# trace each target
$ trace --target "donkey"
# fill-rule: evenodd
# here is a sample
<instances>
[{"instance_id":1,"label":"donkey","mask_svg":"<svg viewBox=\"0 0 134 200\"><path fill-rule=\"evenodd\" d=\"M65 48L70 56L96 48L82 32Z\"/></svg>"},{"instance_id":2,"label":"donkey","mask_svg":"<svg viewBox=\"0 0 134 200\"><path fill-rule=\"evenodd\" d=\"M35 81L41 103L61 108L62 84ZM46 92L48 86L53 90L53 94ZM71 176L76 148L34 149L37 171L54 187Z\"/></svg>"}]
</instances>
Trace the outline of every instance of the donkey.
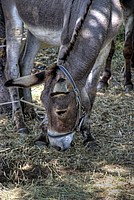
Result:
<instances>
[{"instance_id":1,"label":"donkey","mask_svg":"<svg viewBox=\"0 0 134 200\"><path fill-rule=\"evenodd\" d=\"M124 76L125 82L124 84L126 93L127 92L132 91L134 87L131 79L131 68L134 68L134 1L132 0L128 1L126 0L122 0L121 3L122 3L123 11L123 17L125 32L125 39L124 43L123 54L125 59L124 72ZM97 88L100 89L109 87L108 86L108 82L111 76L111 64L112 58L114 54L115 50L115 40L113 40L112 43L111 49L108 57L106 61L106 64L104 70L103 75L101 79L98 84Z\"/></svg>"},{"instance_id":2,"label":"donkey","mask_svg":"<svg viewBox=\"0 0 134 200\"><path fill-rule=\"evenodd\" d=\"M18 89L14 88L15 87L29 88L40 83L45 83L44 88L41 95L41 99L46 111L48 119L48 123L47 128L44 124L44 144L48 143L57 149L63 151L67 149L71 146L75 133L78 129L82 132L84 144L94 145L94 139L90 132L90 117L93 104L95 99L98 81L101 68L108 55L111 46L111 42L116 35L122 23L123 18L122 13L122 8L119 0L63 0L39 0L41 1L33 0L2 0L6 22L7 36L7 53L8 57L7 68L7 76L10 80L6 82L6 86L12 86L10 90L13 103L13 112L18 131L25 132L26 128L22 119L20 102L14 102L19 99ZM34 75L29 75L32 64L36 54L40 46L41 41L52 46L60 46L57 62L48 69ZM22 22L24 22L28 30L27 41L23 52L23 56L19 59L19 65L18 67L18 61L22 30ZM19 75L19 66L21 69L21 74L23 77L17 78ZM27 90L24 90L24 97L27 93Z\"/></svg>"}]
</instances>

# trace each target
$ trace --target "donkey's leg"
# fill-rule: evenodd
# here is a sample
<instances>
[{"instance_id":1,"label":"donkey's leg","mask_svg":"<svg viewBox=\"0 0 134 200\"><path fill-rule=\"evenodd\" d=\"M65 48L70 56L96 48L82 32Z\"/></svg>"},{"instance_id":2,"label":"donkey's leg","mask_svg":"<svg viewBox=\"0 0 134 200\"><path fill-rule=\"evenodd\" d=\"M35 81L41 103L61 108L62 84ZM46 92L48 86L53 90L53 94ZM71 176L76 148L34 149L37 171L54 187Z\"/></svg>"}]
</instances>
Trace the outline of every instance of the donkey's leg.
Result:
<instances>
[{"instance_id":1,"label":"donkey's leg","mask_svg":"<svg viewBox=\"0 0 134 200\"><path fill-rule=\"evenodd\" d=\"M104 69L102 77L99 82L97 86L97 88L98 90L107 88L108 86L108 82L111 76L111 66L112 58L114 54L115 50L115 41L114 39L111 43L111 47L107 60L106 58L106 63Z\"/></svg>"},{"instance_id":2,"label":"donkey's leg","mask_svg":"<svg viewBox=\"0 0 134 200\"><path fill-rule=\"evenodd\" d=\"M131 66L134 70L134 29L133 31L133 54L131 60Z\"/></svg>"},{"instance_id":3,"label":"donkey's leg","mask_svg":"<svg viewBox=\"0 0 134 200\"><path fill-rule=\"evenodd\" d=\"M13 79L18 77L19 75L19 71L18 60L20 49L22 36L23 28L22 23L18 14L18 12L15 6L15 4L13 0L2 0L3 12L4 12L6 28L6 36L7 48L6 47L7 54L7 58L6 69L5 71L7 79ZM10 90L9 88L12 104L12 110L13 118L17 128L18 132L23 133L27 133L28 131L24 123L22 111L19 99L19 93L17 88L11 88Z\"/></svg>"},{"instance_id":4,"label":"donkey's leg","mask_svg":"<svg viewBox=\"0 0 134 200\"><path fill-rule=\"evenodd\" d=\"M133 89L133 85L131 79L131 62L132 52L133 54L132 49L132 35L130 35L132 34L128 35L125 41L123 53L124 54L125 62L124 74L125 82L125 91L127 92L132 90Z\"/></svg>"},{"instance_id":5,"label":"donkey's leg","mask_svg":"<svg viewBox=\"0 0 134 200\"><path fill-rule=\"evenodd\" d=\"M31 74L31 72L33 65L34 60L37 53L40 47L40 41L36 38L28 31L27 36L24 47L21 54L19 59L19 63L21 74L21 76L25 76ZM24 97L25 100L29 102L32 102L32 98L31 89L24 89L22 90L21 91L21 96ZM35 115L34 112L33 107L32 107L27 104L26 105L22 107L24 107L24 111L30 115L30 116L34 116Z\"/></svg>"},{"instance_id":6,"label":"donkey's leg","mask_svg":"<svg viewBox=\"0 0 134 200\"><path fill-rule=\"evenodd\" d=\"M134 28L133 30L133 44L132 42L133 48L133 54L131 60L131 68L133 68L134 70Z\"/></svg>"},{"instance_id":7,"label":"donkey's leg","mask_svg":"<svg viewBox=\"0 0 134 200\"><path fill-rule=\"evenodd\" d=\"M125 88L126 92L131 91L133 89L133 85L131 79L131 70L133 58L134 45L133 45L134 23L134 18L133 13L130 12L132 11L126 10L128 11L124 12L125 29L125 41L124 46L123 53L125 60L124 74L125 82Z\"/></svg>"},{"instance_id":8,"label":"donkey's leg","mask_svg":"<svg viewBox=\"0 0 134 200\"><path fill-rule=\"evenodd\" d=\"M111 46L111 44L109 44L101 51L94 65L92 70L87 79L86 86L85 85L85 90L89 98L89 107L88 112L84 119L84 121L81 127L82 134L84 139L84 144L87 144L88 142L88 147L92 149L96 144L93 137L92 136L90 130L90 117L93 104L96 96L98 80L99 78L101 68L106 60L110 50Z\"/></svg>"}]
</instances>

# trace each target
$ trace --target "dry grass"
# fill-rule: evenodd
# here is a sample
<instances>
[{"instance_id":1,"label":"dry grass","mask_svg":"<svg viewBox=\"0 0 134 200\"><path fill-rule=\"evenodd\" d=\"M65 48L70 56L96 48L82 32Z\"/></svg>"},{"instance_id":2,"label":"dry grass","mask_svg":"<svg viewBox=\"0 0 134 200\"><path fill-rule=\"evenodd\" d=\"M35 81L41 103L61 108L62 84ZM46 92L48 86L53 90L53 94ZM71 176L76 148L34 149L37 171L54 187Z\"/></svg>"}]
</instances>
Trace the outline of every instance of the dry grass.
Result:
<instances>
[{"instance_id":1,"label":"dry grass","mask_svg":"<svg viewBox=\"0 0 134 200\"><path fill-rule=\"evenodd\" d=\"M75 146L63 153L62 152L58 152L52 148L39 148L33 145L34 139L39 135L40 131L39 126L40 122L35 119L31 121L26 118L26 122L30 130L30 134L27 138L21 137L17 134L11 119L1 115L0 136L0 200L134 200L134 116L134 109L133 92L126 94L124 93L123 82L123 74L120 72L123 65L123 59L120 46L123 44L119 43L113 62L113 76L111 80L109 89L104 93L98 92L91 118L91 123L92 131L98 143L101 147L99 151L90 151L82 145L82 136L78 133L75 138ZM34 99L39 103L40 87L33 90Z\"/></svg>"}]
</instances>

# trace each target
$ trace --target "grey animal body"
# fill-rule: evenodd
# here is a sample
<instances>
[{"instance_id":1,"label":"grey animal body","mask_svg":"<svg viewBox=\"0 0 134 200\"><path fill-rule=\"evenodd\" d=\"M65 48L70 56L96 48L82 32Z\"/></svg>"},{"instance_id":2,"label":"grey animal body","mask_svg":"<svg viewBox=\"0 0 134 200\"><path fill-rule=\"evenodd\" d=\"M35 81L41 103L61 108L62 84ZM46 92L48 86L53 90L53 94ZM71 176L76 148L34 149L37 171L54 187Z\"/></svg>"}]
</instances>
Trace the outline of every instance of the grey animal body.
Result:
<instances>
[{"instance_id":1,"label":"grey animal body","mask_svg":"<svg viewBox=\"0 0 134 200\"><path fill-rule=\"evenodd\" d=\"M132 75L131 71L133 67L134 69L134 1L132 0L129 1L125 0L121 0L121 2L123 10L123 23L125 31L125 37L123 51L124 58L125 62L124 67L124 84L125 92L128 92L133 90L134 88L134 86L132 82ZM113 55L114 55L115 47L116 40L114 39L112 42L112 44L110 52L108 57L106 61L106 66L105 64L103 75L98 84L97 88L100 89L108 87L108 82L111 76L111 63Z\"/></svg>"},{"instance_id":2,"label":"grey animal body","mask_svg":"<svg viewBox=\"0 0 134 200\"><path fill-rule=\"evenodd\" d=\"M63 0L10 0L2 0L3 8L6 21L7 39L7 79L13 79L6 83L6 86L13 86L30 87L41 82L45 82L45 86L42 92L41 98L46 110L48 118L48 126L44 131L44 135L47 135L51 145L61 150L67 150L71 145L75 132L75 128L80 120L79 107L82 107L86 113L82 121L80 129L84 139L84 143L91 142L93 141L90 131L90 116L92 107L95 99L100 70L108 55L111 46L111 42L116 35L122 23L123 17L122 8L119 0ZM59 52L56 65L44 72L34 75L29 75L35 57L42 41L45 45L56 46L60 46ZM20 103L13 103L13 112L18 131L23 132L27 130L22 119L22 115ZM22 21L27 26L28 32L27 40L21 57L19 59L19 54L22 32ZM77 102L76 94L67 76L59 69L58 65L62 65L71 75L74 82L77 87L79 95L80 103ZM19 100L18 88L11 88L10 91L12 101ZM25 99L31 101L30 91L24 88L23 93ZM20 72L23 77L18 78Z\"/></svg>"}]
</instances>

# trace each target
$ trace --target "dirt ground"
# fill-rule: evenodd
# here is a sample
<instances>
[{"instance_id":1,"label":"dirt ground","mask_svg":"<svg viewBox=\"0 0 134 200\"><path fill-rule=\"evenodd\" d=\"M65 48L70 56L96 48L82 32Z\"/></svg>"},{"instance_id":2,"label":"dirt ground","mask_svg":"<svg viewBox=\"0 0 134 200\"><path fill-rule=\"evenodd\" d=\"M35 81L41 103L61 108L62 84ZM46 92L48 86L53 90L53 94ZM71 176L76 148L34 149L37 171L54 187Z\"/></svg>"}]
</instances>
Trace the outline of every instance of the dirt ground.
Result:
<instances>
[{"instance_id":1,"label":"dirt ground","mask_svg":"<svg viewBox=\"0 0 134 200\"><path fill-rule=\"evenodd\" d=\"M100 147L99 151L89 151L88 148L83 146L81 133L77 133L75 137L75 146L65 152L59 152L52 148L40 148L34 145L34 140L37 138L41 131L39 127L41 122L37 118L33 120L26 119L26 123L29 128L30 132L26 138L18 135L10 116L1 116L0 121L0 200L134 200L134 92L126 93L124 92L122 68L124 63L122 52L123 41L118 39L116 52L112 63L113 67L112 77L110 81L109 88L104 92L98 92L93 109L91 117L91 130L96 140ZM37 61L41 61L44 65L48 65L51 61L56 60L56 55L57 49L45 50L46 56L43 50L38 54ZM39 86L32 89L33 98L36 104L40 104L39 97L41 92L42 86Z\"/></svg>"}]
</instances>

